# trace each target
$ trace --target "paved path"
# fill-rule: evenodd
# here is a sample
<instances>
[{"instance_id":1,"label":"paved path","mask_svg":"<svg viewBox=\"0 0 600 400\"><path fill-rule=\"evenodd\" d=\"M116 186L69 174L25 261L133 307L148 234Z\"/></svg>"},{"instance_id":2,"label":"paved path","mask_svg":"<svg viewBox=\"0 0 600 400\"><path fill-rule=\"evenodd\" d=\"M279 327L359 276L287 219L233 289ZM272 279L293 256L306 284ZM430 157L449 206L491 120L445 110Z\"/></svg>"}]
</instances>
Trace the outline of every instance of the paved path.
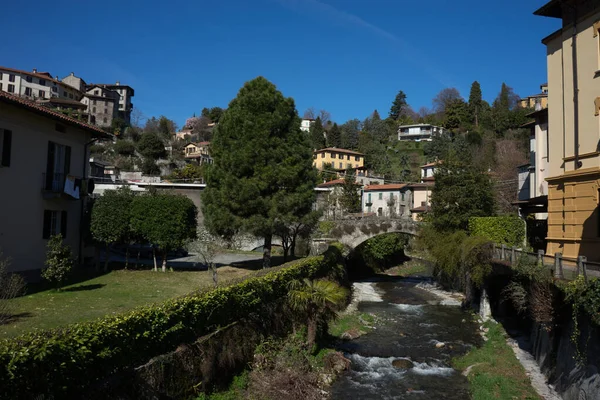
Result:
<instances>
[{"instance_id":1,"label":"paved path","mask_svg":"<svg viewBox=\"0 0 600 400\"><path fill-rule=\"evenodd\" d=\"M256 252L258 253L224 253L220 254L215 257L215 263L219 266L232 265L230 264L262 259L262 253ZM191 269L206 270L207 268L201 263L199 258L191 252L188 256L176 258L168 258L167 262L167 266L176 269ZM125 261L125 255L111 254L110 261L124 263ZM145 265L153 265L153 259L149 258L141 258L139 263ZM136 264L137 260L132 253L129 260L129 264ZM161 260L157 256L157 263L160 265ZM104 258L104 255L101 255L101 262Z\"/></svg>"}]
</instances>

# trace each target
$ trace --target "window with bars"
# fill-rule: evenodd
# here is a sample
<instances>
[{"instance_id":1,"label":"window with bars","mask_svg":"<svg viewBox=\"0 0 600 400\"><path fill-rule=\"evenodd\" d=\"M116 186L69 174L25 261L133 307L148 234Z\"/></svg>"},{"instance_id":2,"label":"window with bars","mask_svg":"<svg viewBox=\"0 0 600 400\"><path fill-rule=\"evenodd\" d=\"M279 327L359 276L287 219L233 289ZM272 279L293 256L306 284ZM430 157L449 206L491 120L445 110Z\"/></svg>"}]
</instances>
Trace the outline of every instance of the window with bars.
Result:
<instances>
[{"instance_id":1,"label":"window with bars","mask_svg":"<svg viewBox=\"0 0 600 400\"><path fill-rule=\"evenodd\" d=\"M43 239L49 239L51 236L59 234L64 238L68 237L67 236L67 211L53 210L44 210L43 231Z\"/></svg>"}]
</instances>

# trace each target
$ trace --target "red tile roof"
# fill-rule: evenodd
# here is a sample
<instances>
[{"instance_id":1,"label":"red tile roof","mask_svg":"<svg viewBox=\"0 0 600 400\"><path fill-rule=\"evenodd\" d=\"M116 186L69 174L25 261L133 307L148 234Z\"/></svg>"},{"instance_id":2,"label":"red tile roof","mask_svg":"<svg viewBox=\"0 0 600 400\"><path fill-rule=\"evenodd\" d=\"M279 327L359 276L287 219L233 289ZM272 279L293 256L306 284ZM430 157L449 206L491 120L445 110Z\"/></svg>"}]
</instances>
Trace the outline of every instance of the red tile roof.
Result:
<instances>
[{"instance_id":1,"label":"red tile roof","mask_svg":"<svg viewBox=\"0 0 600 400\"><path fill-rule=\"evenodd\" d=\"M398 190L403 188L407 186L407 184L385 184L381 185L371 185L365 186L364 191L374 191L393 190Z\"/></svg>"},{"instance_id":2,"label":"red tile roof","mask_svg":"<svg viewBox=\"0 0 600 400\"><path fill-rule=\"evenodd\" d=\"M422 168L432 167L438 165L442 163L442 161L434 161L436 162L432 162L421 166L421 168Z\"/></svg>"},{"instance_id":3,"label":"red tile roof","mask_svg":"<svg viewBox=\"0 0 600 400\"><path fill-rule=\"evenodd\" d=\"M57 80L52 77L50 73L46 72L32 72L21 70L5 67L0 66L0 70L4 71L8 71L32 76L42 79L54 82L64 87L74 90L78 90L67 84L61 81Z\"/></svg>"},{"instance_id":4,"label":"red tile roof","mask_svg":"<svg viewBox=\"0 0 600 400\"><path fill-rule=\"evenodd\" d=\"M423 188L431 188L433 187L433 183L425 182L421 183L417 183L409 184L409 188L416 188L414 189Z\"/></svg>"},{"instance_id":5,"label":"red tile roof","mask_svg":"<svg viewBox=\"0 0 600 400\"><path fill-rule=\"evenodd\" d=\"M329 152L342 153L356 155L365 157L364 156L364 154L350 150L339 148L323 148L325 149L320 149L315 151L314 153Z\"/></svg>"},{"instance_id":6,"label":"red tile roof","mask_svg":"<svg viewBox=\"0 0 600 400\"><path fill-rule=\"evenodd\" d=\"M337 179L319 184L317 187L326 187L340 185L344 183L344 179L343 178L341 179Z\"/></svg>"},{"instance_id":7,"label":"red tile roof","mask_svg":"<svg viewBox=\"0 0 600 400\"><path fill-rule=\"evenodd\" d=\"M18 106L56 120L70 124L89 131L101 137L109 138L113 136L99 128L77 120L67 116L59 112L52 110L34 102L18 97L12 95L5 92L0 92L0 101Z\"/></svg>"},{"instance_id":8,"label":"red tile roof","mask_svg":"<svg viewBox=\"0 0 600 400\"><path fill-rule=\"evenodd\" d=\"M421 181L426 182L433 182L435 181L435 177L426 177L421 179L423 180Z\"/></svg>"},{"instance_id":9,"label":"red tile roof","mask_svg":"<svg viewBox=\"0 0 600 400\"><path fill-rule=\"evenodd\" d=\"M429 211L432 208L429 206L418 206L420 207L416 207L409 210L412 212L416 212L417 213Z\"/></svg>"}]
</instances>

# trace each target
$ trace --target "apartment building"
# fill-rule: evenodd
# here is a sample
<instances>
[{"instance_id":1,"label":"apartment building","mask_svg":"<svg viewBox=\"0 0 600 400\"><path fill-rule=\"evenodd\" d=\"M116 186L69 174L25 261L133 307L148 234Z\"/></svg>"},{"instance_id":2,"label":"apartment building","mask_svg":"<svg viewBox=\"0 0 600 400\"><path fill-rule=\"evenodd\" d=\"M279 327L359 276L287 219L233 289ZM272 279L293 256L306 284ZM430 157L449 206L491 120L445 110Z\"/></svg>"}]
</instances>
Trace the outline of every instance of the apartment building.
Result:
<instances>
[{"instance_id":1,"label":"apartment building","mask_svg":"<svg viewBox=\"0 0 600 400\"><path fill-rule=\"evenodd\" d=\"M398 127L398 140L423 141L431 141L434 135L440 135L445 133L445 128L429 124L411 124L409 125L402 125Z\"/></svg>"},{"instance_id":2,"label":"apartment building","mask_svg":"<svg viewBox=\"0 0 600 400\"><path fill-rule=\"evenodd\" d=\"M80 103L85 105L88 116L88 122L95 125L105 127L111 126L113 119L118 116L118 111L120 96L117 92L98 85L88 85L85 90L84 96Z\"/></svg>"},{"instance_id":3,"label":"apartment building","mask_svg":"<svg viewBox=\"0 0 600 400\"><path fill-rule=\"evenodd\" d=\"M362 206L363 213L375 213L381 217L411 217L412 197L412 192L408 184L384 184L380 185L371 185L365 186L363 191Z\"/></svg>"},{"instance_id":4,"label":"apartment building","mask_svg":"<svg viewBox=\"0 0 600 400\"><path fill-rule=\"evenodd\" d=\"M0 246L5 257L11 258L10 270L24 272L29 271L33 277L39 276L39 270L44 266L47 240L52 235L61 233L68 244L77 258L81 245L80 223L83 210L83 199L86 193L83 188L87 173L89 147L93 139L110 137L98 128L72 118L34 102L0 91L0 178L3 188L0 204Z\"/></svg>"},{"instance_id":5,"label":"apartment building","mask_svg":"<svg viewBox=\"0 0 600 400\"><path fill-rule=\"evenodd\" d=\"M313 165L319 170L323 170L326 164L331 164L334 169L342 170L348 168L355 168L364 167L364 154L350 150L338 148L326 148L314 151L313 158Z\"/></svg>"},{"instance_id":6,"label":"apartment building","mask_svg":"<svg viewBox=\"0 0 600 400\"><path fill-rule=\"evenodd\" d=\"M549 84L545 83L540 86L541 93L533 95L523 98L519 99L519 106L522 108L530 108L538 111L538 110L547 108L548 104L548 85Z\"/></svg>"},{"instance_id":7,"label":"apartment building","mask_svg":"<svg viewBox=\"0 0 600 400\"><path fill-rule=\"evenodd\" d=\"M27 98L31 100L57 98L79 101L82 97L82 92L53 77L49 72L38 72L35 68L31 72L5 67L0 67L0 92L5 92L13 95Z\"/></svg>"},{"instance_id":8,"label":"apartment building","mask_svg":"<svg viewBox=\"0 0 600 400\"><path fill-rule=\"evenodd\" d=\"M596 0L573 0L568 2L552 0L536 11L535 15L561 19L562 27L542 40L547 49L548 89L548 169L546 179L548 183L548 220L547 253L561 252L566 257L586 256L590 261L600 261L600 215L599 208L600 186L600 3Z\"/></svg>"},{"instance_id":9,"label":"apartment building","mask_svg":"<svg viewBox=\"0 0 600 400\"><path fill-rule=\"evenodd\" d=\"M119 94L118 109L118 117L129 123L131 122L131 113L133 109L133 104L131 100L135 93L133 88L127 85L121 85L119 81L114 84L93 84L87 86L96 86L105 88L116 92Z\"/></svg>"},{"instance_id":10,"label":"apartment building","mask_svg":"<svg viewBox=\"0 0 600 400\"><path fill-rule=\"evenodd\" d=\"M309 132L312 125L314 124L315 120L316 119L304 118L301 120L301 124L300 129L305 132Z\"/></svg>"}]
</instances>

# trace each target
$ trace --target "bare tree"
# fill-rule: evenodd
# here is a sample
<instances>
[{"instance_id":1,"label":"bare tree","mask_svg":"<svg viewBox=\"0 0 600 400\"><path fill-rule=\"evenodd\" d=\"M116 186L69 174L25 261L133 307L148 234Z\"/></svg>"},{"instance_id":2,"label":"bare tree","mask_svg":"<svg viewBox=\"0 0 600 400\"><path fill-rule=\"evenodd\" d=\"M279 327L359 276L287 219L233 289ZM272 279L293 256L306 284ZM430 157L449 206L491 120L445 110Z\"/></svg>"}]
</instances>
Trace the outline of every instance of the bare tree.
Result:
<instances>
[{"instance_id":1,"label":"bare tree","mask_svg":"<svg viewBox=\"0 0 600 400\"><path fill-rule=\"evenodd\" d=\"M315 108L313 107L309 107L304 113L303 117L306 119L316 119L317 115L317 112Z\"/></svg>"},{"instance_id":2,"label":"bare tree","mask_svg":"<svg viewBox=\"0 0 600 400\"><path fill-rule=\"evenodd\" d=\"M215 257L221 253L221 248L213 241L207 238L206 239L193 242L190 246L191 250L196 254L196 259L207 267L208 271L212 273L212 277L214 286L217 287L218 285L218 279L217 268L215 262Z\"/></svg>"},{"instance_id":3,"label":"bare tree","mask_svg":"<svg viewBox=\"0 0 600 400\"><path fill-rule=\"evenodd\" d=\"M23 293L25 286L24 280L19 275L10 273L8 271L8 267L10 263L9 259L3 257L2 251L0 254L0 325L1 325L7 322L13 317L12 306L10 300L18 296Z\"/></svg>"},{"instance_id":4,"label":"bare tree","mask_svg":"<svg viewBox=\"0 0 600 400\"><path fill-rule=\"evenodd\" d=\"M441 115L443 115L448 107L453 101L458 100L464 100L456 88L445 88L440 91L433 100L433 107L435 112Z\"/></svg>"},{"instance_id":5,"label":"bare tree","mask_svg":"<svg viewBox=\"0 0 600 400\"><path fill-rule=\"evenodd\" d=\"M331 119L331 114L327 111L323 109L319 111L319 115L318 115L320 118L324 127L330 125Z\"/></svg>"},{"instance_id":6,"label":"bare tree","mask_svg":"<svg viewBox=\"0 0 600 400\"><path fill-rule=\"evenodd\" d=\"M131 125L132 126L136 128L141 129L143 128L142 123L147 119L140 109L136 108L134 108L132 112L130 117Z\"/></svg>"},{"instance_id":7,"label":"bare tree","mask_svg":"<svg viewBox=\"0 0 600 400\"><path fill-rule=\"evenodd\" d=\"M495 179L496 197L497 204L499 209L504 212L508 212L513 211L515 207L511 204L517 199L517 192L518 186L516 174L517 167L527 162L527 158L518 140L505 139L495 140L495 158L496 162L492 165L492 172Z\"/></svg>"}]
</instances>

